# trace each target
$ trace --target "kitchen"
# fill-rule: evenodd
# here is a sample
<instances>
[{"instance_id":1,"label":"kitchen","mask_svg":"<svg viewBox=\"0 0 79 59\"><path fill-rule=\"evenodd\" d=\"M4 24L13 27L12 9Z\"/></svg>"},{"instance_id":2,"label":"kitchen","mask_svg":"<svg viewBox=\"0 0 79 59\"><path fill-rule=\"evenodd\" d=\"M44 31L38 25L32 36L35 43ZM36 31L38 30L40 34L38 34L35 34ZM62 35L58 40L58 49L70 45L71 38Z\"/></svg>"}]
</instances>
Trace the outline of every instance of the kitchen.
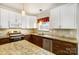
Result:
<instances>
[{"instance_id":1,"label":"kitchen","mask_svg":"<svg viewBox=\"0 0 79 59\"><path fill-rule=\"evenodd\" d=\"M76 35L77 37L77 28L76 21L78 17L77 17L79 6L79 4L75 3L0 3L0 55L19 55L17 54L22 55L78 55L78 43Z\"/></svg>"}]
</instances>

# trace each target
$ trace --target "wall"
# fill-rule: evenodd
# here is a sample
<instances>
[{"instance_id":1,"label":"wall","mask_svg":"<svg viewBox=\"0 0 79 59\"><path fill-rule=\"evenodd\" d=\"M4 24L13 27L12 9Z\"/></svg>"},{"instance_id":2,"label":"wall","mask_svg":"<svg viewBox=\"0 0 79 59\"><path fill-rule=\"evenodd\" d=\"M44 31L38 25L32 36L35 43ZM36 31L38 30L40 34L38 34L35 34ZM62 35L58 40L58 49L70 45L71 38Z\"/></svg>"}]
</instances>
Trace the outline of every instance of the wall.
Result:
<instances>
[{"instance_id":1,"label":"wall","mask_svg":"<svg viewBox=\"0 0 79 59\"><path fill-rule=\"evenodd\" d=\"M77 34L78 46L78 55L79 53L79 4L77 4L77 8L76 17L78 18L76 18L77 30Z\"/></svg>"}]
</instances>

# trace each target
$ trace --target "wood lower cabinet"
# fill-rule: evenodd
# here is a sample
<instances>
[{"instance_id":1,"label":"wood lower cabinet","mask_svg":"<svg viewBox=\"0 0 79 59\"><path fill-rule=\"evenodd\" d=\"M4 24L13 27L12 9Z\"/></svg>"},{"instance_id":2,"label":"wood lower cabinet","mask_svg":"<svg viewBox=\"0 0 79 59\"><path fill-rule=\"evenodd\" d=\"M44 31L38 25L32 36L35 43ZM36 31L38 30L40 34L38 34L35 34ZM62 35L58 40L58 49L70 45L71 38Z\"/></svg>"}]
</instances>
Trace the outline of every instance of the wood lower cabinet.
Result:
<instances>
[{"instance_id":1,"label":"wood lower cabinet","mask_svg":"<svg viewBox=\"0 0 79 59\"><path fill-rule=\"evenodd\" d=\"M25 38L24 39L30 42L34 41L32 39L32 35L25 35Z\"/></svg>"},{"instance_id":2,"label":"wood lower cabinet","mask_svg":"<svg viewBox=\"0 0 79 59\"><path fill-rule=\"evenodd\" d=\"M42 48L45 49L53 53L58 55L77 55L78 53L77 52L79 51L77 50L79 48L77 47L77 43L70 43L71 42L61 41L61 40L57 40L57 39L50 39L51 38L41 37L41 36L37 36L37 35L27 35L25 37L26 40L28 40L30 42ZM52 41L52 42L51 41ZM51 44L50 44L51 43Z\"/></svg>"},{"instance_id":3,"label":"wood lower cabinet","mask_svg":"<svg viewBox=\"0 0 79 59\"><path fill-rule=\"evenodd\" d=\"M2 38L4 39L0 39L0 45L8 43L10 43L10 42L9 38Z\"/></svg>"},{"instance_id":4,"label":"wood lower cabinet","mask_svg":"<svg viewBox=\"0 0 79 59\"><path fill-rule=\"evenodd\" d=\"M53 42L52 45L52 52L58 55L77 55L77 51L78 53L77 48L77 44L68 42L57 40L54 39L52 42Z\"/></svg>"},{"instance_id":5,"label":"wood lower cabinet","mask_svg":"<svg viewBox=\"0 0 79 59\"><path fill-rule=\"evenodd\" d=\"M40 47L43 47L43 39L39 36L32 35L32 43L33 43Z\"/></svg>"},{"instance_id":6,"label":"wood lower cabinet","mask_svg":"<svg viewBox=\"0 0 79 59\"><path fill-rule=\"evenodd\" d=\"M32 35L26 35L25 38L26 40L40 47L43 47L43 40L40 36Z\"/></svg>"}]
</instances>

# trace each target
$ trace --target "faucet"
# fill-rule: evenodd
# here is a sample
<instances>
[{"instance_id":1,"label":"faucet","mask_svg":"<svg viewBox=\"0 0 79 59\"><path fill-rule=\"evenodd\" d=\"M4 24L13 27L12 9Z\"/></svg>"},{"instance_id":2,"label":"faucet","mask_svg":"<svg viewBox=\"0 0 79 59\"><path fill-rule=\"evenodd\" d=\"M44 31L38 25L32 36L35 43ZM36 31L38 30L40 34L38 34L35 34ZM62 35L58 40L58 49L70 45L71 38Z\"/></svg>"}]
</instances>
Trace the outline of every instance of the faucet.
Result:
<instances>
[{"instance_id":1,"label":"faucet","mask_svg":"<svg viewBox=\"0 0 79 59\"><path fill-rule=\"evenodd\" d=\"M40 33L43 35L44 35L44 32Z\"/></svg>"}]
</instances>

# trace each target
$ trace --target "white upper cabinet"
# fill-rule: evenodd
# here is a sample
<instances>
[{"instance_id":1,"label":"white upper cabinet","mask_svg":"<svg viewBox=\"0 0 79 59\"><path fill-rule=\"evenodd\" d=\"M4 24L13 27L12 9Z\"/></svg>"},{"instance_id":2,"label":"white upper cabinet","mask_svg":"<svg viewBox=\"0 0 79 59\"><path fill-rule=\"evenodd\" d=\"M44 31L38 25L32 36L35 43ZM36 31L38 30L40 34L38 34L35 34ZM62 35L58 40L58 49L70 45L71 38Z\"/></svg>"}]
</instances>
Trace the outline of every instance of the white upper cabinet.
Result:
<instances>
[{"instance_id":1,"label":"white upper cabinet","mask_svg":"<svg viewBox=\"0 0 79 59\"><path fill-rule=\"evenodd\" d=\"M27 22L28 23L27 21L27 17L26 16L22 16L22 23L21 28L27 28L27 24L28 26Z\"/></svg>"},{"instance_id":2,"label":"white upper cabinet","mask_svg":"<svg viewBox=\"0 0 79 59\"><path fill-rule=\"evenodd\" d=\"M8 25L8 16L9 18L8 11L7 10L0 8L0 28L9 28Z\"/></svg>"},{"instance_id":3,"label":"white upper cabinet","mask_svg":"<svg viewBox=\"0 0 79 59\"><path fill-rule=\"evenodd\" d=\"M8 25L9 23L9 28L15 28L16 20L15 22L16 18L15 13L11 11L9 11L8 15L9 13L9 18Z\"/></svg>"},{"instance_id":4,"label":"white upper cabinet","mask_svg":"<svg viewBox=\"0 0 79 59\"><path fill-rule=\"evenodd\" d=\"M37 20L35 16L27 16L28 25L27 28L36 28L37 27L36 23L37 25Z\"/></svg>"},{"instance_id":5,"label":"white upper cabinet","mask_svg":"<svg viewBox=\"0 0 79 59\"><path fill-rule=\"evenodd\" d=\"M51 10L50 13L50 28L53 29L57 28L66 29L76 29L76 4L65 4L67 5L60 6Z\"/></svg>"},{"instance_id":6,"label":"white upper cabinet","mask_svg":"<svg viewBox=\"0 0 79 59\"><path fill-rule=\"evenodd\" d=\"M9 11L8 15L9 13L9 18L8 25L9 23L9 28L21 28L21 25L22 21L21 23L22 19L21 20L22 16L18 13L10 11Z\"/></svg>"},{"instance_id":7,"label":"white upper cabinet","mask_svg":"<svg viewBox=\"0 0 79 59\"><path fill-rule=\"evenodd\" d=\"M36 28L36 21L37 23L36 18L35 16L26 16L28 15L22 17L22 28Z\"/></svg>"},{"instance_id":8,"label":"white upper cabinet","mask_svg":"<svg viewBox=\"0 0 79 59\"><path fill-rule=\"evenodd\" d=\"M51 10L50 17L50 26L51 30L53 28L59 28L60 24L60 19L61 21L60 17L59 8L53 8L55 9Z\"/></svg>"},{"instance_id":9,"label":"white upper cabinet","mask_svg":"<svg viewBox=\"0 0 79 59\"><path fill-rule=\"evenodd\" d=\"M35 16L31 16L25 15L27 16L22 16L22 15L16 12L11 11L11 10L0 8L0 28L36 28L36 25L37 21Z\"/></svg>"},{"instance_id":10,"label":"white upper cabinet","mask_svg":"<svg viewBox=\"0 0 79 59\"><path fill-rule=\"evenodd\" d=\"M65 28L76 29L76 6L77 8L76 4L67 4L69 5L62 6L61 9L61 28Z\"/></svg>"},{"instance_id":11,"label":"white upper cabinet","mask_svg":"<svg viewBox=\"0 0 79 59\"><path fill-rule=\"evenodd\" d=\"M21 28L22 24L22 15L17 13L16 16L16 26L19 28Z\"/></svg>"}]
</instances>

